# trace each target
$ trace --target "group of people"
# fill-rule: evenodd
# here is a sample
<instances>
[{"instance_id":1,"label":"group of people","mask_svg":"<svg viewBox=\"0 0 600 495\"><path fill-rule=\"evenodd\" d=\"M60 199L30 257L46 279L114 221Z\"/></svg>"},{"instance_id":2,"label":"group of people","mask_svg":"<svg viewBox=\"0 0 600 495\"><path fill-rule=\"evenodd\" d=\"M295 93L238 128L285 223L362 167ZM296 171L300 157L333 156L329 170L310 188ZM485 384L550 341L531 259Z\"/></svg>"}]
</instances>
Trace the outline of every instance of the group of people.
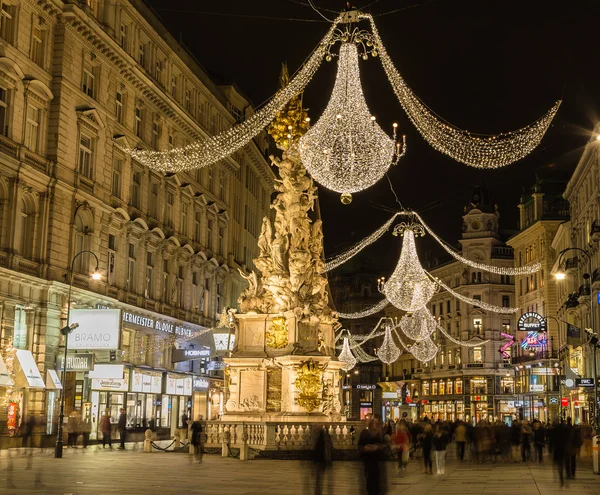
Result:
<instances>
[{"instance_id":1,"label":"group of people","mask_svg":"<svg viewBox=\"0 0 600 495\"><path fill-rule=\"evenodd\" d=\"M80 413L77 411L72 411L68 417L66 430L67 432L67 448L77 448L77 443L80 436L82 437L83 448L87 448L89 443L89 439L91 431L91 420L89 416L82 418Z\"/></svg>"},{"instance_id":2,"label":"group of people","mask_svg":"<svg viewBox=\"0 0 600 495\"><path fill-rule=\"evenodd\" d=\"M112 428L111 413L109 409L106 409L100 420L99 427L100 431L102 434L102 445L105 449L107 442L109 447L112 450ZM125 408L121 408L117 424L117 429L119 433L120 441L120 445L117 449L124 450L125 448L125 444L127 433L127 416Z\"/></svg>"}]
</instances>

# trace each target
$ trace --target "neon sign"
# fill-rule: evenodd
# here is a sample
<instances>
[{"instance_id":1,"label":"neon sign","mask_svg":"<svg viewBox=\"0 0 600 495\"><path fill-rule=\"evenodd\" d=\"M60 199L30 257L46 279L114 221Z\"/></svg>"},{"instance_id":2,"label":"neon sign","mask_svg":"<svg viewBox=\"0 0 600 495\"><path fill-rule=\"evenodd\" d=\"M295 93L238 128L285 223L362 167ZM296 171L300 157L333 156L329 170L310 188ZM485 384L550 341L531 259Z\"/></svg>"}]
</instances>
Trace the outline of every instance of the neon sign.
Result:
<instances>
[{"instance_id":1,"label":"neon sign","mask_svg":"<svg viewBox=\"0 0 600 495\"><path fill-rule=\"evenodd\" d=\"M509 334L504 333L500 333L501 336L510 340L502 346L498 351L502 354L503 358L507 359L510 358L510 354L509 354L505 351L510 348L514 343L515 341L515 337Z\"/></svg>"},{"instance_id":2,"label":"neon sign","mask_svg":"<svg viewBox=\"0 0 600 495\"><path fill-rule=\"evenodd\" d=\"M521 341L521 347L526 350L530 348L535 348L545 346L547 343L547 337L545 333L539 333L536 331L532 331Z\"/></svg>"}]
</instances>

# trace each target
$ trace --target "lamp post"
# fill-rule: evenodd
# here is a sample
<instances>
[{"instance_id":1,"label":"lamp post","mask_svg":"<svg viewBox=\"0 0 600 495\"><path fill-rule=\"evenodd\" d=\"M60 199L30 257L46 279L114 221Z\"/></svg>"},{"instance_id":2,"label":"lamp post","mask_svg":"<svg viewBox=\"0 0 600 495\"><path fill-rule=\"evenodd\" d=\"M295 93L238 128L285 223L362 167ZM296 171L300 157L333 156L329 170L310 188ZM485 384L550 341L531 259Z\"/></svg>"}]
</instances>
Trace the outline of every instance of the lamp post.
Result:
<instances>
[{"instance_id":1,"label":"lamp post","mask_svg":"<svg viewBox=\"0 0 600 495\"><path fill-rule=\"evenodd\" d=\"M588 273L583 273L583 280L589 280L590 300L590 326L593 333L594 331L594 303L592 285L592 260L591 255L587 250L576 247L571 247L560 251L558 258L558 263L559 271L555 273L555 278L558 280L563 280L566 276L565 272L559 269L561 268L563 257L565 253L572 250L581 252L587 257L588 263ZM593 416L592 417L594 429L598 431L598 419L597 415L598 395L596 352L595 343L592 347L592 351L594 388L594 399L592 411Z\"/></svg>"},{"instance_id":2,"label":"lamp post","mask_svg":"<svg viewBox=\"0 0 600 495\"><path fill-rule=\"evenodd\" d=\"M64 412L65 398L66 376L67 363L68 343L68 335L79 326L77 323L69 324L72 288L73 283L74 261L81 255L87 253L93 255L96 260L96 267L90 278L94 280L100 280L101 276L99 269L99 260L94 252L87 250L83 250L78 253L72 258L69 269L69 286L67 300L67 323L60 331L64 338L64 353L63 366L61 378L62 387L60 391L60 409L54 458L62 458L63 452L63 434Z\"/></svg>"}]
</instances>

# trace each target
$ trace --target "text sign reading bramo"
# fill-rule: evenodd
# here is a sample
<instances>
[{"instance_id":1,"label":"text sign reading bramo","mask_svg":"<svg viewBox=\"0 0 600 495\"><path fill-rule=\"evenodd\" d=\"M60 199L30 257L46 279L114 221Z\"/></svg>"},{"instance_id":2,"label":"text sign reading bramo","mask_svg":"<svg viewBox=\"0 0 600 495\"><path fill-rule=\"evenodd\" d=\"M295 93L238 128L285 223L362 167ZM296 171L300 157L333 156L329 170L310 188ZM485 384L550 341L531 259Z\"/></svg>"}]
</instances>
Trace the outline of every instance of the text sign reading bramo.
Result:
<instances>
[{"instance_id":1,"label":"text sign reading bramo","mask_svg":"<svg viewBox=\"0 0 600 495\"><path fill-rule=\"evenodd\" d=\"M68 347L72 350L96 350L100 349L109 350L115 350L119 348L119 341L121 317L121 310L117 309L104 310L92 309L75 309L70 311L70 319L69 324L77 323L80 325L70 333L68 339Z\"/></svg>"}]
</instances>

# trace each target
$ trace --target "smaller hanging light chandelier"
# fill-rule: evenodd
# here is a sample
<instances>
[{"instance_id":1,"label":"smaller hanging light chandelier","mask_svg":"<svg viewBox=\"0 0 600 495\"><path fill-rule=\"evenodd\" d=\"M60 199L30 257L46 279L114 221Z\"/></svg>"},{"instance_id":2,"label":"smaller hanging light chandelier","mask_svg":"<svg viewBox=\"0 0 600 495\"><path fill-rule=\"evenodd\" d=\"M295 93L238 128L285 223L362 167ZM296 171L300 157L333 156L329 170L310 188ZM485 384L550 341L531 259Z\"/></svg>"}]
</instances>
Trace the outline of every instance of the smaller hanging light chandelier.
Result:
<instances>
[{"instance_id":1,"label":"smaller hanging light chandelier","mask_svg":"<svg viewBox=\"0 0 600 495\"><path fill-rule=\"evenodd\" d=\"M357 364L357 360L352 353L349 346L348 337L344 337L342 349L338 358L339 361L346 363L342 368L342 370L347 371L351 370Z\"/></svg>"},{"instance_id":2,"label":"smaller hanging light chandelier","mask_svg":"<svg viewBox=\"0 0 600 495\"><path fill-rule=\"evenodd\" d=\"M382 362L386 364L390 364L396 361L402 352L396 345L393 339L392 335L392 331L393 327L391 321L386 321L382 326L385 333L384 336L384 340L380 348L376 352L377 355Z\"/></svg>"}]
</instances>

